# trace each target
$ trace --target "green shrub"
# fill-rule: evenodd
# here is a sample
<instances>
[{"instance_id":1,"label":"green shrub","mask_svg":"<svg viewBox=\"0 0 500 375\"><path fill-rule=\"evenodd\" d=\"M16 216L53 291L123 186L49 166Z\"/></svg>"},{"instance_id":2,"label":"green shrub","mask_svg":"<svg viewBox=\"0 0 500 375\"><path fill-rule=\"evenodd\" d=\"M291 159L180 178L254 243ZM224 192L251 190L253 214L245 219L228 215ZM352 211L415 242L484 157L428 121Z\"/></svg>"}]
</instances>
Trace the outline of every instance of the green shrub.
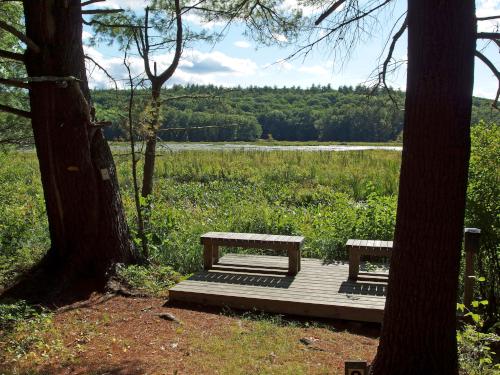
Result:
<instances>
[{"instance_id":1,"label":"green shrub","mask_svg":"<svg viewBox=\"0 0 500 375\"><path fill-rule=\"evenodd\" d=\"M476 257L476 271L485 276L488 283L480 284L480 294L487 297L489 301L488 316L490 322L497 321L500 317L500 127L495 124L487 124L482 122L471 128L471 154L469 172L469 181L467 195L466 226L481 228L481 245L479 253Z\"/></svg>"},{"instance_id":2,"label":"green shrub","mask_svg":"<svg viewBox=\"0 0 500 375\"><path fill-rule=\"evenodd\" d=\"M132 287L150 295L159 296L164 295L167 289L179 282L181 278L180 274L173 270L171 267L153 264L147 267L137 265L123 266L117 268L117 273L120 278Z\"/></svg>"}]
</instances>

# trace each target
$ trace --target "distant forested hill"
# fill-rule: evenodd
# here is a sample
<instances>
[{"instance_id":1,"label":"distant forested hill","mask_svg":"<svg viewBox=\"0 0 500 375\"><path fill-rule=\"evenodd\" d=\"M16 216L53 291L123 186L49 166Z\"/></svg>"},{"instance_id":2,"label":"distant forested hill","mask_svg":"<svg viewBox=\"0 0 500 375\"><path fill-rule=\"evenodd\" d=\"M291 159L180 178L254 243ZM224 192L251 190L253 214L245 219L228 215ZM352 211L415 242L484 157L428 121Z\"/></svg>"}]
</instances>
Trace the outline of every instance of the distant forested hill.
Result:
<instances>
[{"instance_id":1,"label":"distant forested hill","mask_svg":"<svg viewBox=\"0 0 500 375\"><path fill-rule=\"evenodd\" d=\"M177 141L250 141L258 138L294 141L355 141L380 142L397 140L402 133L404 112L397 107L383 90L372 93L370 89L362 86L352 87L341 87L335 90L328 86L313 86L307 89L297 88L255 87L231 89L213 86L191 86L177 86L164 91L165 100L162 111L162 127L158 134L161 139ZM128 91L96 90L93 94L99 120L112 120L113 126L106 129L106 134L109 139L124 139L128 137L124 127L127 117ZM482 120L500 123L500 112L491 109L491 101L474 97L473 102L472 124ZM135 123L144 124L148 119L148 91L136 91L133 110ZM399 103L400 109L404 104L404 92L398 91L392 95Z\"/></svg>"}]
</instances>

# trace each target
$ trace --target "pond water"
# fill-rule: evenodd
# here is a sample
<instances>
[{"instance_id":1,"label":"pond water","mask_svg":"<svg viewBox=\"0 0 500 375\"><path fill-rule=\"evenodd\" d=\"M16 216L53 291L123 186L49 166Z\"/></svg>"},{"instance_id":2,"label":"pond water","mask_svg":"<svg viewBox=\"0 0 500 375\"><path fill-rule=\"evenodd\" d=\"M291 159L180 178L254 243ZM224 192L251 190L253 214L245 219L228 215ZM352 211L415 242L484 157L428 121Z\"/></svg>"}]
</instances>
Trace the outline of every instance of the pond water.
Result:
<instances>
[{"instance_id":1,"label":"pond water","mask_svg":"<svg viewBox=\"0 0 500 375\"><path fill-rule=\"evenodd\" d=\"M401 146L386 146L364 145L261 145L249 144L227 143L159 143L156 150L165 152L196 151L256 151L299 151L322 152L335 151L333 152L348 151L377 150L399 151L403 150ZM124 151L129 150L129 145L118 145L114 144L111 149L115 150Z\"/></svg>"}]
</instances>

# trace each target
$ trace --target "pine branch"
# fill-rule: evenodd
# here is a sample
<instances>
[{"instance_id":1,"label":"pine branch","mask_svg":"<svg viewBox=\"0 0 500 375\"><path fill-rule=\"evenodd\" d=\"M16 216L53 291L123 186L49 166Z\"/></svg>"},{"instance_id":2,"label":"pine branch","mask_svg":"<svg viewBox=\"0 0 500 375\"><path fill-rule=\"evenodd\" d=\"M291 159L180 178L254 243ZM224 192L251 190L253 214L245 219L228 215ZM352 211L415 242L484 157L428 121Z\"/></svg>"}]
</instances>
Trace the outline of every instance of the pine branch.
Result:
<instances>
[{"instance_id":1,"label":"pine branch","mask_svg":"<svg viewBox=\"0 0 500 375\"><path fill-rule=\"evenodd\" d=\"M107 0L87 0L89 1L82 2L81 5L82 8L88 5L89 5L100 2L104 2Z\"/></svg>"},{"instance_id":2,"label":"pine branch","mask_svg":"<svg viewBox=\"0 0 500 375\"><path fill-rule=\"evenodd\" d=\"M483 21L496 19L500 19L500 15L495 15L495 16L479 17L476 18L477 21Z\"/></svg>"},{"instance_id":3,"label":"pine branch","mask_svg":"<svg viewBox=\"0 0 500 375\"><path fill-rule=\"evenodd\" d=\"M112 14L117 13L124 12L124 9L92 9L88 10L82 10L81 13L82 15L86 15L105 14Z\"/></svg>"},{"instance_id":4,"label":"pine branch","mask_svg":"<svg viewBox=\"0 0 500 375\"><path fill-rule=\"evenodd\" d=\"M317 26L332 13L342 5L347 0L338 0L326 11L322 14L319 17L315 22L316 27Z\"/></svg>"},{"instance_id":5,"label":"pine branch","mask_svg":"<svg viewBox=\"0 0 500 375\"><path fill-rule=\"evenodd\" d=\"M26 83L19 80L13 79L0 78L0 84L8 86L21 88L26 89L30 88L29 87L29 84Z\"/></svg>"},{"instance_id":6,"label":"pine branch","mask_svg":"<svg viewBox=\"0 0 500 375\"><path fill-rule=\"evenodd\" d=\"M27 45L27 47L33 51L33 52L38 53L41 51L39 47L28 37L24 34L12 26L1 20L0 21L0 28L5 30L15 36Z\"/></svg>"},{"instance_id":7,"label":"pine branch","mask_svg":"<svg viewBox=\"0 0 500 375\"><path fill-rule=\"evenodd\" d=\"M8 106L0 104L0 111L10 113L18 116L27 118L31 119L32 116L30 112L24 110L18 109Z\"/></svg>"},{"instance_id":8,"label":"pine branch","mask_svg":"<svg viewBox=\"0 0 500 375\"><path fill-rule=\"evenodd\" d=\"M24 62L25 58L23 54L12 52L4 50L0 50L0 57L6 58L8 59L15 60L19 61Z\"/></svg>"}]
</instances>

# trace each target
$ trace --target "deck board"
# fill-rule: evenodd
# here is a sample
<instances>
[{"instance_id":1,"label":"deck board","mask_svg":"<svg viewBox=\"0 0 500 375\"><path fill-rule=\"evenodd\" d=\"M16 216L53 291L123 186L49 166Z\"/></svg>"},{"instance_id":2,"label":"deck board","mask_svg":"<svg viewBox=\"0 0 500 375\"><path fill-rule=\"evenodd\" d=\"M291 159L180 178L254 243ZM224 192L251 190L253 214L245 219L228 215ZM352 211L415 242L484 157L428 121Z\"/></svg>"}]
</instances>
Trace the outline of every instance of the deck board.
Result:
<instances>
[{"instance_id":1,"label":"deck board","mask_svg":"<svg viewBox=\"0 0 500 375\"><path fill-rule=\"evenodd\" d=\"M295 276L282 275L282 271L287 269L288 258L281 256L248 255L244 254L226 254L211 270L200 272L178 284L170 290L169 297L172 302L189 302L243 309L257 309L270 312L318 317L375 322L381 322L385 303L386 284L385 280L375 281L362 281L362 275L358 281L348 281L348 264L340 262L332 264L324 264L321 260L302 258L302 270ZM385 273L378 271L378 275Z\"/></svg>"}]
</instances>

